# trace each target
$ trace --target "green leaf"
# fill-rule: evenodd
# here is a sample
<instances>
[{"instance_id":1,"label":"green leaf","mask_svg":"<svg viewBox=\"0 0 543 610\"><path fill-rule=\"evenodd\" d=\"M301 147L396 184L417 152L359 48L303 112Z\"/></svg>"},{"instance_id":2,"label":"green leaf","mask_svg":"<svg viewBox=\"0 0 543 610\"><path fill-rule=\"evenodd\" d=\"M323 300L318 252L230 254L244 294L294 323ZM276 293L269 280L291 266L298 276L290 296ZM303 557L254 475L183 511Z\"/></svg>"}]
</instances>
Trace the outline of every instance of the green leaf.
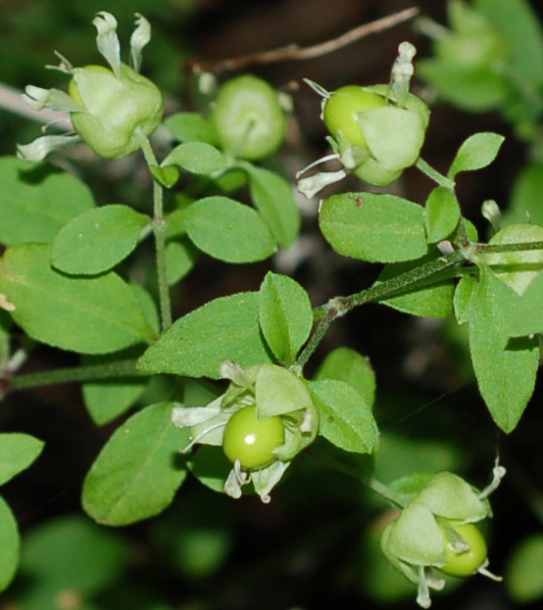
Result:
<instances>
[{"instance_id":1,"label":"green leaf","mask_svg":"<svg viewBox=\"0 0 543 610\"><path fill-rule=\"evenodd\" d=\"M176 166L171 165L163 167L159 167L155 165L149 165L149 168L154 178L161 184L166 188L172 188L178 181L180 177L180 173Z\"/></svg>"},{"instance_id":2,"label":"green leaf","mask_svg":"<svg viewBox=\"0 0 543 610\"><path fill-rule=\"evenodd\" d=\"M214 491L223 493L226 481L232 469L232 464L226 457L221 447L202 445L189 460L187 464L190 471L205 486Z\"/></svg>"},{"instance_id":3,"label":"green leaf","mask_svg":"<svg viewBox=\"0 0 543 610\"><path fill-rule=\"evenodd\" d=\"M0 436L0 485L4 484L19 473L29 467L40 454L44 446L43 442L30 435L21 433L2 433Z\"/></svg>"},{"instance_id":4,"label":"green leaf","mask_svg":"<svg viewBox=\"0 0 543 610\"><path fill-rule=\"evenodd\" d=\"M171 165L176 165L191 173L205 175L211 175L227 168L227 160L223 153L213 146L204 142L199 141L197 142L187 142L179 145L171 151L161 164L161 167L166 168Z\"/></svg>"},{"instance_id":5,"label":"green leaf","mask_svg":"<svg viewBox=\"0 0 543 610\"><path fill-rule=\"evenodd\" d=\"M489 253L482 252L480 256L482 261L491 267L495 275L520 295L524 294L532 282L543 268L543 249ZM494 235L488 245L497 245L518 244L534 242L543 242L543 227L526 223L509 225Z\"/></svg>"},{"instance_id":6,"label":"green leaf","mask_svg":"<svg viewBox=\"0 0 543 610\"><path fill-rule=\"evenodd\" d=\"M85 212L75 218L62 228L54 240L51 258L52 265L64 273L75 275L96 275L109 270L126 258L136 247L143 229L151 223L151 218L137 212L125 205L112 204Z\"/></svg>"},{"instance_id":7,"label":"green leaf","mask_svg":"<svg viewBox=\"0 0 543 610\"><path fill-rule=\"evenodd\" d=\"M54 519L31 531L24 539L20 568L22 575L28 579L24 594L30 594L33 598L38 596L49 597L50 603L54 604L54 600L60 598L63 592L71 591L81 596L90 596L99 592L117 580L126 564L128 556L126 545L119 535L105 528L101 528L82 515L70 515Z\"/></svg>"},{"instance_id":8,"label":"green leaf","mask_svg":"<svg viewBox=\"0 0 543 610\"><path fill-rule=\"evenodd\" d=\"M7 246L27 242L51 242L62 226L79 214L94 207L94 199L88 187L72 175L45 164L37 164L12 157L0 157L0 182L2 189L0 196L0 242Z\"/></svg>"},{"instance_id":9,"label":"green leaf","mask_svg":"<svg viewBox=\"0 0 543 610\"><path fill-rule=\"evenodd\" d=\"M533 392L539 361L539 344L537 338L520 338L507 341L509 322L518 306L520 297L487 268L482 267L479 287L471 298L469 321L469 343L471 356L480 391L495 422L503 430L508 433L515 428Z\"/></svg>"},{"instance_id":10,"label":"green leaf","mask_svg":"<svg viewBox=\"0 0 543 610\"><path fill-rule=\"evenodd\" d=\"M294 280L286 276L268 272L260 288L260 296L259 315L260 325L265 338L272 351L278 360L288 365L293 363L299 350L308 338L313 325L313 316L311 304L307 292Z\"/></svg>"},{"instance_id":11,"label":"green leaf","mask_svg":"<svg viewBox=\"0 0 543 610\"><path fill-rule=\"evenodd\" d=\"M129 376L86 382L82 384L83 398L87 409L93 421L100 426L110 423L134 405L143 392L149 380L142 376ZM85 356L82 361L82 366L97 365L114 365L120 356L116 354L114 357L106 355L107 356ZM135 357L140 354L127 353L126 358Z\"/></svg>"},{"instance_id":12,"label":"green leaf","mask_svg":"<svg viewBox=\"0 0 543 610\"><path fill-rule=\"evenodd\" d=\"M212 196L197 201L186 210L186 229L190 238L198 248L215 258L232 263L243 263L254 262L266 259L274 253L276 249L273 236L267 224L258 213L252 208L226 197L220 196Z\"/></svg>"},{"instance_id":13,"label":"green leaf","mask_svg":"<svg viewBox=\"0 0 543 610\"><path fill-rule=\"evenodd\" d=\"M457 227L461 216L461 212L459 204L455 194L443 187L438 187L432 190L427 200L424 212L425 226L429 243L437 243L449 237Z\"/></svg>"},{"instance_id":14,"label":"green leaf","mask_svg":"<svg viewBox=\"0 0 543 610\"><path fill-rule=\"evenodd\" d=\"M3 591L10 583L16 571L19 559L20 545L19 535L16 521L11 510L2 497L0 499L0 591Z\"/></svg>"},{"instance_id":15,"label":"green leaf","mask_svg":"<svg viewBox=\"0 0 543 610\"><path fill-rule=\"evenodd\" d=\"M524 0L477 0L474 6L492 23L496 26L505 37L508 44L510 57L505 68L505 72L517 86L521 86L528 92L535 92L543 80L543 34L538 17L529 3Z\"/></svg>"},{"instance_id":16,"label":"green leaf","mask_svg":"<svg viewBox=\"0 0 543 610\"><path fill-rule=\"evenodd\" d=\"M319 217L320 227L325 237L337 252L343 255L372 262L399 262L418 258L426 253L427 249L424 226L423 208L415 203L390 195L373 194L364 192L335 195L325 200L322 204Z\"/></svg>"},{"instance_id":17,"label":"green leaf","mask_svg":"<svg viewBox=\"0 0 543 610\"><path fill-rule=\"evenodd\" d=\"M543 165L536 164L524 167L516 176L507 208L505 212L502 216L502 225L505 225L529 222L538 225L543 225L543 207L541 204L541 194L543 191Z\"/></svg>"},{"instance_id":18,"label":"green leaf","mask_svg":"<svg viewBox=\"0 0 543 610\"><path fill-rule=\"evenodd\" d=\"M250 193L252 202L269 225L277 243L283 248L289 248L298 237L300 226L300 214L293 193L291 185L280 175L267 169L254 166L248 163L240 163L249 176Z\"/></svg>"},{"instance_id":19,"label":"green leaf","mask_svg":"<svg viewBox=\"0 0 543 610\"><path fill-rule=\"evenodd\" d=\"M166 244L166 265L168 285L172 286L181 280L192 270L198 259L198 250L186 236L178 237L180 238L168 240Z\"/></svg>"},{"instance_id":20,"label":"green leaf","mask_svg":"<svg viewBox=\"0 0 543 610\"><path fill-rule=\"evenodd\" d=\"M329 353L324 360L317 371L315 377L316 382L326 379L333 379L342 381L354 387L361 395L365 403L372 407L375 399L375 393L376 387L375 374L368 360L354 350L346 347L340 347Z\"/></svg>"},{"instance_id":21,"label":"green leaf","mask_svg":"<svg viewBox=\"0 0 543 610\"><path fill-rule=\"evenodd\" d=\"M521 337L543 332L543 309L541 305L543 297L543 272L540 272L522 296L518 305L512 314L507 327L508 335L515 337Z\"/></svg>"},{"instance_id":22,"label":"green leaf","mask_svg":"<svg viewBox=\"0 0 543 610\"><path fill-rule=\"evenodd\" d=\"M259 369L255 385L255 393L258 418L265 418L286 414L297 410L312 409L313 403L307 385L294 373L284 368L269 364L264 364Z\"/></svg>"},{"instance_id":23,"label":"green leaf","mask_svg":"<svg viewBox=\"0 0 543 610\"><path fill-rule=\"evenodd\" d=\"M448 177L452 179L460 172L471 171L477 170L486 167L491 164L496 157L505 138L501 135L490 132L481 132L473 135L466 139L460 147L448 173Z\"/></svg>"},{"instance_id":24,"label":"green leaf","mask_svg":"<svg viewBox=\"0 0 543 610\"><path fill-rule=\"evenodd\" d=\"M352 386L342 381L330 379L319 381L307 382L319 412L320 418L320 425L319 434L338 447L346 451L358 453L373 453L378 448L378 429L369 406L363 399L360 393Z\"/></svg>"},{"instance_id":25,"label":"green leaf","mask_svg":"<svg viewBox=\"0 0 543 610\"><path fill-rule=\"evenodd\" d=\"M510 556L504 579L507 587L508 592L514 602L522 604L535 601L543 597L543 571L540 569L543 564L543 534L535 534L521 541Z\"/></svg>"},{"instance_id":26,"label":"green leaf","mask_svg":"<svg viewBox=\"0 0 543 610\"><path fill-rule=\"evenodd\" d=\"M153 516L164 510L170 503L186 476L184 460L179 454L180 449L188 444L188 431L175 427L171 422L171 413L174 403L165 402L148 407L130 418L111 437L92 466L85 480L83 490L83 506L87 513L99 523L116 526L127 525Z\"/></svg>"},{"instance_id":27,"label":"green leaf","mask_svg":"<svg viewBox=\"0 0 543 610\"><path fill-rule=\"evenodd\" d=\"M446 270L439 274L434 274L426 280L405 288L405 292L396 296L390 297L380 302L395 309L414 315L423 317L446 318L452 313L452 306L454 290L454 282L450 277L450 271ZM417 260L404 263L393 263L384 267L375 285L391 280L423 264L438 258L442 254L435 247L429 254Z\"/></svg>"},{"instance_id":28,"label":"green leaf","mask_svg":"<svg viewBox=\"0 0 543 610\"><path fill-rule=\"evenodd\" d=\"M417 62L417 75L432 85L436 89L440 99L468 112L487 112L502 107L511 94L511 86L503 75L494 73L486 67L474 67L445 62L438 59L424 59Z\"/></svg>"},{"instance_id":29,"label":"green leaf","mask_svg":"<svg viewBox=\"0 0 543 610\"><path fill-rule=\"evenodd\" d=\"M138 362L138 368L145 373L170 373L192 377L207 377L218 379L220 366L224 361L233 360L243 368L272 361L271 355L260 332L258 319L259 311L259 292L246 292L216 299L179 319L145 352Z\"/></svg>"},{"instance_id":30,"label":"green leaf","mask_svg":"<svg viewBox=\"0 0 543 610\"><path fill-rule=\"evenodd\" d=\"M219 143L218 135L212 123L199 113L193 112L180 112L169 117L164 121L164 125L180 142L204 142L211 145L215 145Z\"/></svg>"},{"instance_id":31,"label":"green leaf","mask_svg":"<svg viewBox=\"0 0 543 610\"><path fill-rule=\"evenodd\" d=\"M81 353L106 353L120 350L134 344L153 341L157 335L150 326L131 288L118 276L111 272L95 278L71 278L55 271L50 265L50 246L43 244L25 244L12 247L4 253L0 278L0 291L13 306L12 317L30 337L53 346Z\"/></svg>"},{"instance_id":32,"label":"green leaf","mask_svg":"<svg viewBox=\"0 0 543 610\"><path fill-rule=\"evenodd\" d=\"M471 299L473 295L477 290L478 286L478 282L476 278L470 275L466 275L461 278L456 287L453 301L455 317L456 317L458 324L463 324L469 321Z\"/></svg>"}]
</instances>

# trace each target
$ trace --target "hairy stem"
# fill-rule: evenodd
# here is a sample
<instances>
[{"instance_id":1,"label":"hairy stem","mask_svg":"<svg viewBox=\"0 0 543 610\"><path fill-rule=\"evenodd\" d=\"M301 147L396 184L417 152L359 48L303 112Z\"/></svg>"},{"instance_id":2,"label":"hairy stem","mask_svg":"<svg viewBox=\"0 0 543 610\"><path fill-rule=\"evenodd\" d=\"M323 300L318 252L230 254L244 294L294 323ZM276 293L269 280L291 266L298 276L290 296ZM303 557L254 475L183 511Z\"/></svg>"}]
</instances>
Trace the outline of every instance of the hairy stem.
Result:
<instances>
[{"instance_id":1,"label":"hairy stem","mask_svg":"<svg viewBox=\"0 0 543 610\"><path fill-rule=\"evenodd\" d=\"M163 209L163 187L157 180L153 180L153 232L155 237L156 259L159 305L162 329L164 332L172 323L172 317L170 296L166 270L166 260L165 256L166 248L165 236L166 226ZM158 164L148 138L142 135L140 138L140 145L148 166L158 166Z\"/></svg>"},{"instance_id":2,"label":"hairy stem","mask_svg":"<svg viewBox=\"0 0 543 610\"><path fill-rule=\"evenodd\" d=\"M23 390L51 385L73 382L78 382L109 379L123 377L148 376L136 370L136 364L137 360L125 360L110 363L59 369L37 373L23 374L3 381L7 387L7 391L14 391Z\"/></svg>"}]
</instances>

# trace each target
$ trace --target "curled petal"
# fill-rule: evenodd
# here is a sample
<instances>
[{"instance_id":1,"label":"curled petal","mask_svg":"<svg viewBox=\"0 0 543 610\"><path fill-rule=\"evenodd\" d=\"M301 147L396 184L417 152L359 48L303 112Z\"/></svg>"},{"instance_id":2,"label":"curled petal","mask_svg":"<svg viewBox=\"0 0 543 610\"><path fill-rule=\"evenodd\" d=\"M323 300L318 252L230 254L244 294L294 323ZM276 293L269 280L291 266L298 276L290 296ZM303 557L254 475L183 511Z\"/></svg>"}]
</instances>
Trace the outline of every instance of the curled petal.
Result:
<instances>
[{"instance_id":1,"label":"curled petal","mask_svg":"<svg viewBox=\"0 0 543 610\"><path fill-rule=\"evenodd\" d=\"M17 156L22 159L38 162L44 160L49 153L57 150L63 147L80 142L81 138L77 135L54 135L50 136L45 136L38 138L29 144L25 145L17 145Z\"/></svg>"},{"instance_id":2,"label":"curled petal","mask_svg":"<svg viewBox=\"0 0 543 610\"><path fill-rule=\"evenodd\" d=\"M144 46L147 45L151 38L151 27L149 22L140 14L136 12L136 27L131 37L130 43L131 47L131 60L132 66L138 73L140 70L142 59L142 54L141 52Z\"/></svg>"},{"instance_id":3,"label":"curled petal","mask_svg":"<svg viewBox=\"0 0 543 610\"><path fill-rule=\"evenodd\" d=\"M98 50L107 61L111 67L116 76L120 77L121 72L120 43L116 32L117 22L113 15L104 11L98 12L92 24L96 27L98 33L96 39Z\"/></svg>"},{"instance_id":4,"label":"curled petal","mask_svg":"<svg viewBox=\"0 0 543 610\"><path fill-rule=\"evenodd\" d=\"M343 170L332 172L320 172L310 177L299 180L297 184L298 191L309 199L313 197L324 188L329 185L339 181L346 177L346 172Z\"/></svg>"},{"instance_id":5,"label":"curled petal","mask_svg":"<svg viewBox=\"0 0 543 610\"><path fill-rule=\"evenodd\" d=\"M85 109L66 93L57 89L45 89L31 85L25 87L25 92L22 97L29 106L35 110L39 111L46 108L51 110L63 112L80 112Z\"/></svg>"}]
</instances>

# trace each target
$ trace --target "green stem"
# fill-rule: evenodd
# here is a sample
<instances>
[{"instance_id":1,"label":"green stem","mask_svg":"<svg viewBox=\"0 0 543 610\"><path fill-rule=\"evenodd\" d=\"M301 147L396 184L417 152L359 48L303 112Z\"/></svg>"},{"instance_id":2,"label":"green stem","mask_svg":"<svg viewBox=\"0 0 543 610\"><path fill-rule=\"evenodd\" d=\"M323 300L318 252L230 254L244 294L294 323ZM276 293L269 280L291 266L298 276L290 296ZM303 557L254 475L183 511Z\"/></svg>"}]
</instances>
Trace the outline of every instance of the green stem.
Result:
<instances>
[{"instance_id":1,"label":"green stem","mask_svg":"<svg viewBox=\"0 0 543 610\"><path fill-rule=\"evenodd\" d=\"M455 182L443 175L433 168L423 159L420 156L415 165L419 170L440 186L441 186L454 193Z\"/></svg>"},{"instance_id":2,"label":"green stem","mask_svg":"<svg viewBox=\"0 0 543 610\"><path fill-rule=\"evenodd\" d=\"M374 477L368 482L368 486L375 492L390 503L402 509L405 505L405 499L402 494L396 492L386 485Z\"/></svg>"},{"instance_id":3,"label":"green stem","mask_svg":"<svg viewBox=\"0 0 543 610\"><path fill-rule=\"evenodd\" d=\"M296 363L298 367L303 368L323 338L332 322L337 318L342 316L355 307L371 302L378 302L398 294L420 282L425 282L434 275L453 267L466 260L465 254L459 250L426 263L388 280L375 284L371 287L347 297L335 297L326 304L314 310L314 319L319 321L311 337L299 356Z\"/></svg>"},{"instance_id":4,"label":"green stem","mask_svg":"<svg viewBox=\"0 0 543 610\"><path fill-rule=\"evenodd\" d=\"M50 385L60 384L72 382L78 382L137 376L145 377L147 375L140 372L136 369L136 364L137 360L125 360L105 364L101 364L59 369L44 372L19 375L10 379L5 380L8 391L14 391L23 390Z\"/></svg>"},{"instance_id":5,"label":"green stem","mask_svg":"<svg viewBox=\"0 0 543 610\"><path fill-rule=\"evenodd\" d=\"M153 183L153 232L155 237L156 257L157 275L160 313L161 317L162 329L164 332L172 323L172 317L170 296L166 270L166 242L165 238L166 226L163 208L163 186L154 178ZM139 142L148 166L159 166L149 141L147 137L140 133Z\"/></svg>"},{"instance_id":6,"label":"green stem","mask_svg":"<svg viewBox=\"0 0 543 610\"><path fill-rule=\"evenodd\" d=\"M368 482L367 476L354 466L347 464L322 453L308 451L304 454L329 468L361 483L366 485L388 502L398 507L403 508L406 502L404 496L396 492L373 476Z\"/></svg>"}]
</instances>

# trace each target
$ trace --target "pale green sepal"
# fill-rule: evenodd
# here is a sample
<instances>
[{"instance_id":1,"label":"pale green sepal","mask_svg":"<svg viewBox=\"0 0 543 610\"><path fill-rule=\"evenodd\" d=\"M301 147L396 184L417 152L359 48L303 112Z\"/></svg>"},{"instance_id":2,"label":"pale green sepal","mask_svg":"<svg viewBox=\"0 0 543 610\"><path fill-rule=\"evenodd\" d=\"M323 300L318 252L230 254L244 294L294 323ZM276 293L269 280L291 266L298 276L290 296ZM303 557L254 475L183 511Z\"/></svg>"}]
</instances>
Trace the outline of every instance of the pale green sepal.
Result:
<instances>
[{"instance_id":1,"label":"pale green sepal","mask_svg":"<svg viewBox=\"0 0 543 610\"><path fill-rule=\"evenodd\" d=\"M260 497L260 498L263 503L269 503L271 499L270 492L281 479L284 473L289 466L290 462L277 461L266 468L254 471L251 474L251 478L255 491Z\"/></svg>"}]
</instances>

